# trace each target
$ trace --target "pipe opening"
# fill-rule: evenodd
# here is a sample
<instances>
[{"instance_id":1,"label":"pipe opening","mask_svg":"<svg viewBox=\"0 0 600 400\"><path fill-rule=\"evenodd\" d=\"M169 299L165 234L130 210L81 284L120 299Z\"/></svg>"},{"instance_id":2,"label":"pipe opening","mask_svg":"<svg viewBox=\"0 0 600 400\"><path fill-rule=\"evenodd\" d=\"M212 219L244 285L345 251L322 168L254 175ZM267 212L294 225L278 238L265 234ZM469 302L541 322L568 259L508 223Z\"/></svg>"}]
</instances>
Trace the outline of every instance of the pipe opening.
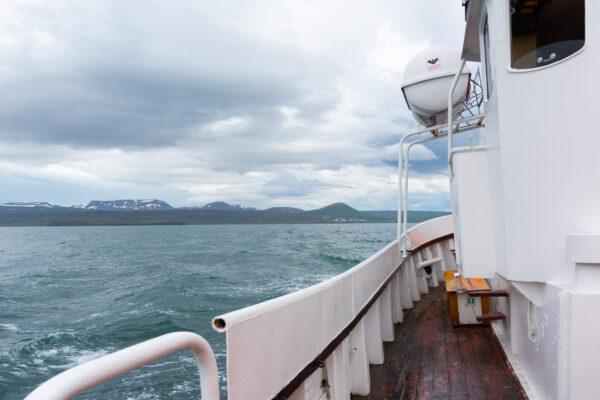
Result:
<instances>
[{"instance_id":1,"label":"pipe opening","mask_svg":"<svg viewBox=\"0 0 600 400\"><path fill-rule=\"evenodd\" d=\"M213 320L213 326L218 330L224 330L226 326L226 323L224 319L220 318L217 318Z\"/></svg>"}]
</instances>

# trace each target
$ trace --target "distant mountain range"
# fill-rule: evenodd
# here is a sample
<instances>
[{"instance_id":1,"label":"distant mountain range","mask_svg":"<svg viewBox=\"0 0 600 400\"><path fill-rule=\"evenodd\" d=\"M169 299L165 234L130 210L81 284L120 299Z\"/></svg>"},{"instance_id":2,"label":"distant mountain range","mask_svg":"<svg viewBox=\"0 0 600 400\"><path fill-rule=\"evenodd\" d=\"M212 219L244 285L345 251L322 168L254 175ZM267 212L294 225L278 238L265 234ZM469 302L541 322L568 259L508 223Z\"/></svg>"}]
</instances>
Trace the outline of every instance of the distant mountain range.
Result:
<instances>
[{"instance_id":1,"label":"distant mountain range","mask_svg":"<svg viewBox=\"0 0 600 400\"><path fill-rule=\"evenodd\" d=\"M247 207L237 204L232 205L221 201L210 203L198 208L203 210L224 211L255 211L258 209L250 207Z\"/></svg>"},{"instance_id":2,"label":"distant mountain range","mask_svg":"<svg viewBox=\"0 0 600 400\"><path fill-rule=\"evenodd\" d=\"M174 208L164 201L153 199L151 200L130 200L92 201L86 205L66 206L53 205L46 202L20 203L0 203L0 226L83 226L106 225L171 225L194 224L248 224L291 223L341 223L396 222L396 211L359 211L344 203L335 203L319 209L306 211L298 208L286 207L274 207L263 210L222 202L213 202L200 207L192 207ZM408 222L418 222L448 214L448 212L426 211L408 211Z\"/></svg>"},{"instance_id":3,"label":"distant mountain range","mask_svg":"<svg viewBox=\"0 0 600 400\"><path fill-rule=\"evenodd\" d=\"M164 201L152 199L154 200L123 200L103 201L93 200L84 208L90 210L144 210L170 209L174 208Z\"/></svg>"}]
</instances>

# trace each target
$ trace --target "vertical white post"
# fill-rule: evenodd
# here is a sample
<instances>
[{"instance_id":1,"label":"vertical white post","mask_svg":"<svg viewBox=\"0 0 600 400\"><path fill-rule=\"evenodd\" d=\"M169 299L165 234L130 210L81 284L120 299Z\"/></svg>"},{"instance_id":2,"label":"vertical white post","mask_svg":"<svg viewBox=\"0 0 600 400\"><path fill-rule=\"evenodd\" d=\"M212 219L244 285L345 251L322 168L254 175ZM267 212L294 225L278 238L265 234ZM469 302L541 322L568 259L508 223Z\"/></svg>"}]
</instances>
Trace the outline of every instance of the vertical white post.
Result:
<instances>
[{"instance_id":1,"label":"vertical white post","mask_svg":"<svg viewBox=\"0 0 600 400\"><path fill-rule=\"evenodd\" d=\"M453 239L449 239L439 244L442 249L442 256L444 260L446 270L455 270L457 269L455 259L454 261L454 256L451 251L451 244L453 241Z\"/></svg>"},{"instance_id":2,"label":"vertical white post","mask_svg":"<svg viewBox=\"0 0 600 400\"><path fill-rule=\"evenodd\" d=\"M428 286L431 287L437 287L438 285L438 274L436 270L437 269L438 269L437 264L431 264L431 275L429 279L428 277ZM429 247L424 250L425 251L427 255L427 259L430 260L434 258L434 256L430 248Z\"/></svg>"},{"instance_id":3,"label":"vertical white post","mask_svg":"<svg viewBox=\"0 0 600 400\"><path fill-rule=\"evenodd\" d=\"M413 265L416 272L416 277L417 281L418 289L421 294L426 294L429 292L426 274L423 268L417 268L418 264L423 261L423 257L421 256L421 252L417 253L414 253L411 258L413 259Z\"/></svg>"},{"instance_id":4,"label":"vertical white post","mask_svg":"<svg viewBox=\"0 0 600 400\"><path fill-rule=\"evenodd\" d=\"M420 292L421 294L420 288L418 282L416 271L414 263L414 256L410 256L405 263L406 265L406 271L408 275L412 297L413 303L421 300Z\"/></svg>"},{"instance_id":5,"label":"vertical white post","mask_svg":"<svg viewBox=\"0 0 600 400\"><path fill-rule=\"evenodd\" d=\"M448 122L447 126L448 132L448 160L450 171L449 169L450 180L452 172L450 164L451 162L451 155L453 138L452 131L452 122L453 114L452 116L453 106L453 94L463 70L466 63L466 59L462 59L459 68L456 73L452 82L448 95Z\"/></svg>"},{"instance_id":6,"label":"vertical white post","mask_svg":"<svg viewBox=\"0 0 600 400\"><path fill-rule=\"evenodd\" d=\"M370 364L379 365L383 364L384 360L383 344L382 341L380 315L380 299L378 299L371 307L363 319L365 322L365 333L368 359Z\"/></svg>"},{"instance_id":7,"label":"vertical white post","mask_svg":"<svg viewBox=\"0 0 600 400\"><path fill-rule=\"evenodd\" d=\"M408 266L407 267L408 261L406 261L402 267L399 273L399 277L400 293L402 308L407 309L413 309L413 300L410 282L409 274L407 270Z\"/></svg>"},{"instance_id":8,"label":"vertical white post","mask_svg":"<svg viewBox=\"0 0 600 400\"><path fill-rule=\"evenodd\" d=\"M349 360L350 356L349 347L349 339L345 339L342 343L327 359L325 363L327 374L327 380L329 384L329 389L330 399L337 400L346 400L350 398L349 373Z\"/></svg>"},{"instance_id":9,"label":"vertical white post","mask_svg":"<svg viewBox=\"0 0 600 400\"><path fill-rule=\"evenodd\" d=\"M443 248L441 242L440 242L436 244L436 246L437 256L442 258L442 260L439 264L438 273L439 280L442 281L444 280L444 273L447 269L446 259Z\"/></svg>"},{"instance_id":10,"label":"vertical white post","mask_svg":"<svg viewBox=\"0 0 600 400\"><path fill-rule=\"evenodd\" d=\"M384 290L381 295L379 299L380 307L380 317L381 333L382 341L393 342L395 337L394 332L392 309L391 282Z\"/></svg>"},{"instance_id":11,"label":"vertical white post","mask_svg":"<svg viewBox=\"0 0 600 400\"><path fill-rule=\"evenodd\" d=\"M307 378L304 381L292 394L289 398L289 400L305 400L320 399L326 388L320 387L324 377L324 368L319 368L315 371Z\"/></svg>"},{"instance_id":12,"label":"vertical white post","mask_svg":"<svg viewBox=\"0 0 600 400\"><path fill-rule=\"evenodd\" d=\"M370 390L370 378L369 363L367 351L367 342L365 330L365 318L363 318L352 331L350 335L350 346L349 351L350 357L350 390L352 394L365 396L369 394Z\"/></svg>"},{"instance_id":13,"label":"vertical white post","mask_svg":"<svg viewBox=\"0 0 600 400\"><path fill-rule=\"evenodd\" d=\"M452 188L453 173L452 160L452 144L453 140L452 129L453 94L461 74L464 68L467 59L462 59L460 66L454 78L449 91L448 96L448 166L449 189L451 204L452 215L457 216L457 211L453 193ZM454 224L454 232L456 232L456 221ZM457 240L460 238L456 235ZM458 131L458 125L457 128Z\"/></svg>"},{"instance_id":14,"label":"vertical white post","mask_svg":"<svg viewBox=\"0 0 600 400\"><path fill-rule=\"evenodd\" d=\"M392 309L393 323L395 324L399 323L403 321L403 311L401 293L401 280L400 273L396 273L394 277L390 283L391 287L392 303Z\"/></svg>"}]
</instances>

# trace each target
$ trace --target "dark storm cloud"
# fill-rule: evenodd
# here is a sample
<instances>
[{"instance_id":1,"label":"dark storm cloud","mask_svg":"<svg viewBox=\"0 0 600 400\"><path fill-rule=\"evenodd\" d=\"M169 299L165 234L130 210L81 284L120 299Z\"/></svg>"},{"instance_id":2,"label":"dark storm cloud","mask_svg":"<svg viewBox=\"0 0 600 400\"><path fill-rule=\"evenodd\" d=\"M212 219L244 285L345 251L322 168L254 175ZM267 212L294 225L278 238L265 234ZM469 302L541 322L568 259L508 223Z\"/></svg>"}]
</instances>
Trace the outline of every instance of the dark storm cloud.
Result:
<instances>
[{"instance_id":1,"label":"dark storm cloud","mask_svg":"<svg viewBox=\"0 0 600 400\"><path fill-rule=\"evenodd\" d=\"M39 60L34 57L34 44L27 43L22 54L14 55L10 77L0 78L3 92L11 94L0 99L0 139L101 148L139 148L171 145L186 137L192 128L233 115L251 115L275 129L281 118L279 106L292 106L298 109L298 117L307 120L317 119L336 104L338 94L334 85L326 79L337 66L326 59L301 53L298 48L257 41L211 20L205 15L199 15L194 29L154 31L153 19L162 19L151 11L144 12L145 19L125 15L108 22L101 21L75 29L62 27L54 20L64 16L43 8L28 19L36 28L47 28L52 45L41 45L48 54ZM100 15L113 13L111 7L98 11Z\"/></svg>"},{"instance_id":2,"label":"dark storm cloud","mask_svg":"<svg viewBox=\"0 0 600 400\"><path fill-rule=\"evenodd\" d=\"M20 82L21 92L0 102L0 129L5 139L94 147L138 147L171 145L189 133L187 128L238 113L259 115L267 119L279 118L276 107L280 104L293 101L302 97L302 89L284 80L254 78L248 81L219 79L214 77L185 77L175 74L123 69L117 70L91 71L86 77L57 83L53 76L30 82L28 87Z\"/></svg>"}]
</instances>

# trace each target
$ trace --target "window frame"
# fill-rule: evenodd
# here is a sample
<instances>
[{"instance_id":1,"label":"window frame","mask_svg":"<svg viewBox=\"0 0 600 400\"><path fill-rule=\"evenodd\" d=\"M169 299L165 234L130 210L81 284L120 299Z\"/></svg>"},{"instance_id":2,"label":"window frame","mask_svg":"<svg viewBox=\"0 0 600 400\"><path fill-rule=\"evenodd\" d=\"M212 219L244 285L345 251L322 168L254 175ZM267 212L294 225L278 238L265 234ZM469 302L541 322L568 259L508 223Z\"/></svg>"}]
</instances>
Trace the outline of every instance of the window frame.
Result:
<instances>
[{"instance_id":1,"label":"window frame","mask_svg":"<svg viewBox=\"0 0 600 400\"><path fill-rule=\"evenodd\" d=\"M481 66L483 86L484 88L484 102L488 101L494 89L494 78L493 67L491 63L492 58L490 54L491 50L490 29L487 8L482 15L479 32L480 42ZM486 29L487 31L487 40L490 45L486 47ZM488 69L489 71L489 77L488 74Z\"/></svg>"},{"instance_id":2,"label":"window frame","mask_svg":"<svg viewBox=\"0 0 600 400\"><path fill-rule=\"evenodd\" d=\"M584 40L584 44L580 49L568 56L560 60L547 65L525 69L516 69L511 66L512 58L511 52L512 50L512 32L510 6L510 0L505 0L505 25L507 28L507 60L506 71L513 73L523 73L534 72L552 67L563 63L570 60L580 54L587 48L588 16L588 0L584 0L584 30L586 37Z\"/></svg>"},{"instance_id":3,"label":"window frame","mask_svg":"<svg viewBox=\"0 0 600 400\"><path fill-rule=\"evenodd\" d=\"M488 5L485 6L481 14L479 24L479 30L480 58L482 79L484 103L487 103L494 88L494 76L493 67L491 63L491 55L489 54L491 51L491 40L489 51L486 51L485 44L485 38L484 31L487 24L488 40L490 34L489 21L488 15L489 15ZM489 68L490 76L488 77L487 65ZM487 84L491 83L491 85Z\"/></svg>"}]
</instances>

